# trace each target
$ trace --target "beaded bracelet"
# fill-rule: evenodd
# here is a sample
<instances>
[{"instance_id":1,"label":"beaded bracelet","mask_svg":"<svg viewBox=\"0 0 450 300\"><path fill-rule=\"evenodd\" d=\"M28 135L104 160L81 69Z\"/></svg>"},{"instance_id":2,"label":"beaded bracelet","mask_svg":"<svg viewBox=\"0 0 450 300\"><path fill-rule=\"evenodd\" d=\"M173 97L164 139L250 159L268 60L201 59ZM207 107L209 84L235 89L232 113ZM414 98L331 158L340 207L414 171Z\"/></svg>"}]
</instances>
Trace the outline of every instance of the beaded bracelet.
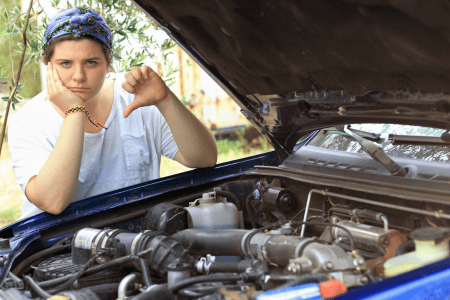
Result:
<instances>
[{"instance_id":1,"label":"beaded bracelet","mask_svg":"<svg viewBox=\"0 0 450 300\"><path fill-rule=\"evenodd\" d=\"M84 112L86 115L89 121L97 128L98 128L98 124L99 125L107 130L109 128L97 121L91 119L89 112L86 110L84 106L77 106L66 110L65 114L66 116L73 113L78 112Z\"/></svg>"}]
</instances>

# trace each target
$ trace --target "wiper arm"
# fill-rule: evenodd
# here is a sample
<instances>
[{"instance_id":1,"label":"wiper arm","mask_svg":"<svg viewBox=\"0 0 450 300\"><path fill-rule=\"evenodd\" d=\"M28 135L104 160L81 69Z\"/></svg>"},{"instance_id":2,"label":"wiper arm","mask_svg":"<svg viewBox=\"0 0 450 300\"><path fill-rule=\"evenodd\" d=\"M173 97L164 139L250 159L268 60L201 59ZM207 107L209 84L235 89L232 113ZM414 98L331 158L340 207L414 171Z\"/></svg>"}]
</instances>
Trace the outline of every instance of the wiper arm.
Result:
<instances>
[{"instance_id":1,"label":"wiper arm","mask_svg":"<svg viewBox=\"0 0 450 300\"><path fill-rule=\"evenodd\" d=\"M399 144L404 143L411 143L423 145L425 144L438 145L450 144L450 141L445 140L441 137L435 136L425 136L409 135L405 135L389 134L389 138L388 139L395 143Z\"/></svg>"},{"instance_id":2,"label":"wiper arm","mask_svg":"<svg viewBox=\"0 0 450 300\"><path fill-rule=\"evenodd\" d=\"M355 133L354 134L354 130L349 130L347 125L343 126L336 126L336 130L337 129L346 133L350 136L360 144L362 149L368 154L376 161L385 167L392 175L397 176L404 177L407 173L405 169L393 160L385 153L383 149L374 143L363 138Z\"/></svg>"},{"instance_id":3,"label":"wiper arm","mask_svg":"<svg viewBox=\"0 0 450 300\"><path fill-rule=\"evenodd\" d=\"M379 133L374 133L360 130L352 129L348 128L350 131L358 135L359 137L366 138L373 140L379 140L381 136L381 134ZM347 135L344 131L341 126L337 126L334 128L328 128L323 130L325 130L329 133L339 133ZM334 132L331 130L329 129L336 129L339 131Z\"/></svg>"}]
</instances>

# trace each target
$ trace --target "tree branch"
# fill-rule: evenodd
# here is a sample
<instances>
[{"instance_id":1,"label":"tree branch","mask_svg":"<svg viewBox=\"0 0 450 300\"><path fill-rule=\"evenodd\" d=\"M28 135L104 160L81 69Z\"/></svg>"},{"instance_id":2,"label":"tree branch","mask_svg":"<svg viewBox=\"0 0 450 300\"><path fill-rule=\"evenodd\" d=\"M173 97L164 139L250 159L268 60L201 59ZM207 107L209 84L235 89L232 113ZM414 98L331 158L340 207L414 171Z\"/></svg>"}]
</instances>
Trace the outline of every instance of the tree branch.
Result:
<instances>
[{"instance_id":1,"label":"tree branch","mask_svg":"<svg viewBox=\"0 0 450 300\"><path fill-rule=\"evenodd\" d=\"M24 46L16 77L14 88L10 94L7 105L4 120L1 136L0 145L0 155L1 157L1 152L5 135L6 128L9 111L11 104L13 98L18 88L20 80L21 73L23 66L26 51L27 45L27 39L26 34L28 26L31 11L34 0L30 0L30 2L26 16L26 20L25 25L22 32Z\"/></svg>"}]
</instances>

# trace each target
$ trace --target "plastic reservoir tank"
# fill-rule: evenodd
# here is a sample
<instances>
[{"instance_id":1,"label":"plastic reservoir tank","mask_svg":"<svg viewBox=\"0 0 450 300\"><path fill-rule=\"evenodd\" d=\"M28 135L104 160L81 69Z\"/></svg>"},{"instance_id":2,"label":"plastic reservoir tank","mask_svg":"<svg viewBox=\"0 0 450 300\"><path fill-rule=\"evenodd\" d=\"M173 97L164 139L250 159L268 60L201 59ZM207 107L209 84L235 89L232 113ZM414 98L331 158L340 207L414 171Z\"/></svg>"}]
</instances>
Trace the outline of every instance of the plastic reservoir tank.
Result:
<instances>
[{"instance_id":1,"label":"plastic reservoir tank","mask_svg":"<svg viewBox=\"0 0 450 300\"><path fill-rule=\"evenodd\" d=\"M443 259L449 257L450 228L440 227L427 227L414 230L411 234L411 237L414 241L416 250L412 252L397 256L388 260L384 263L385 273L385 277L392 277L421 267Z\"/></svg>"},{"instance_id":2,"label":"plastic reservoir tank","mask_svg":"<svg viewBox=\"0 0 450 300\"><path fill-rule=\"evenodd\" d=\"M215 192L210 192L208 193L203 193L202 198L198 199L193 202L191 202L187 208L188 214L188 227L198 229L208 229L210 230L217 229L221 230L226 229L239 229L241 225L240 215L234 203L228 203L225 197L218 201Z\"/></svg>"}]
</instances>

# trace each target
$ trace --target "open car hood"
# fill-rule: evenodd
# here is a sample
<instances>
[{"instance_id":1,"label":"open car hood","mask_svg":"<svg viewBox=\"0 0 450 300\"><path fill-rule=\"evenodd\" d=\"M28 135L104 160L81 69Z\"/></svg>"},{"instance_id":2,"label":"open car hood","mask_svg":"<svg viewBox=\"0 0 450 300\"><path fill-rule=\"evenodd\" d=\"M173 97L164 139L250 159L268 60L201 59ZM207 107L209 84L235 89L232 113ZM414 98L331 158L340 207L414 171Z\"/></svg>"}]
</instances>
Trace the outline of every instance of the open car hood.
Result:
<instances>
[{"instance_id":1,"label":"open car hood","mask_svg":"<svg viewBox=\"0 0 450 300\"><path fill-rule=\"evenodd\" d=\"M201 65L238 104L247 118L271 143L280 154L290 154L297 140L307 132L332 125L355 123L391 123L416 125L449 129L450 91L450 5L446 2L390 0L282 1L228 1L206 0L176 1L172 0L134 0L135 4L143 10Z\"/></svg>"}]
</instances>

